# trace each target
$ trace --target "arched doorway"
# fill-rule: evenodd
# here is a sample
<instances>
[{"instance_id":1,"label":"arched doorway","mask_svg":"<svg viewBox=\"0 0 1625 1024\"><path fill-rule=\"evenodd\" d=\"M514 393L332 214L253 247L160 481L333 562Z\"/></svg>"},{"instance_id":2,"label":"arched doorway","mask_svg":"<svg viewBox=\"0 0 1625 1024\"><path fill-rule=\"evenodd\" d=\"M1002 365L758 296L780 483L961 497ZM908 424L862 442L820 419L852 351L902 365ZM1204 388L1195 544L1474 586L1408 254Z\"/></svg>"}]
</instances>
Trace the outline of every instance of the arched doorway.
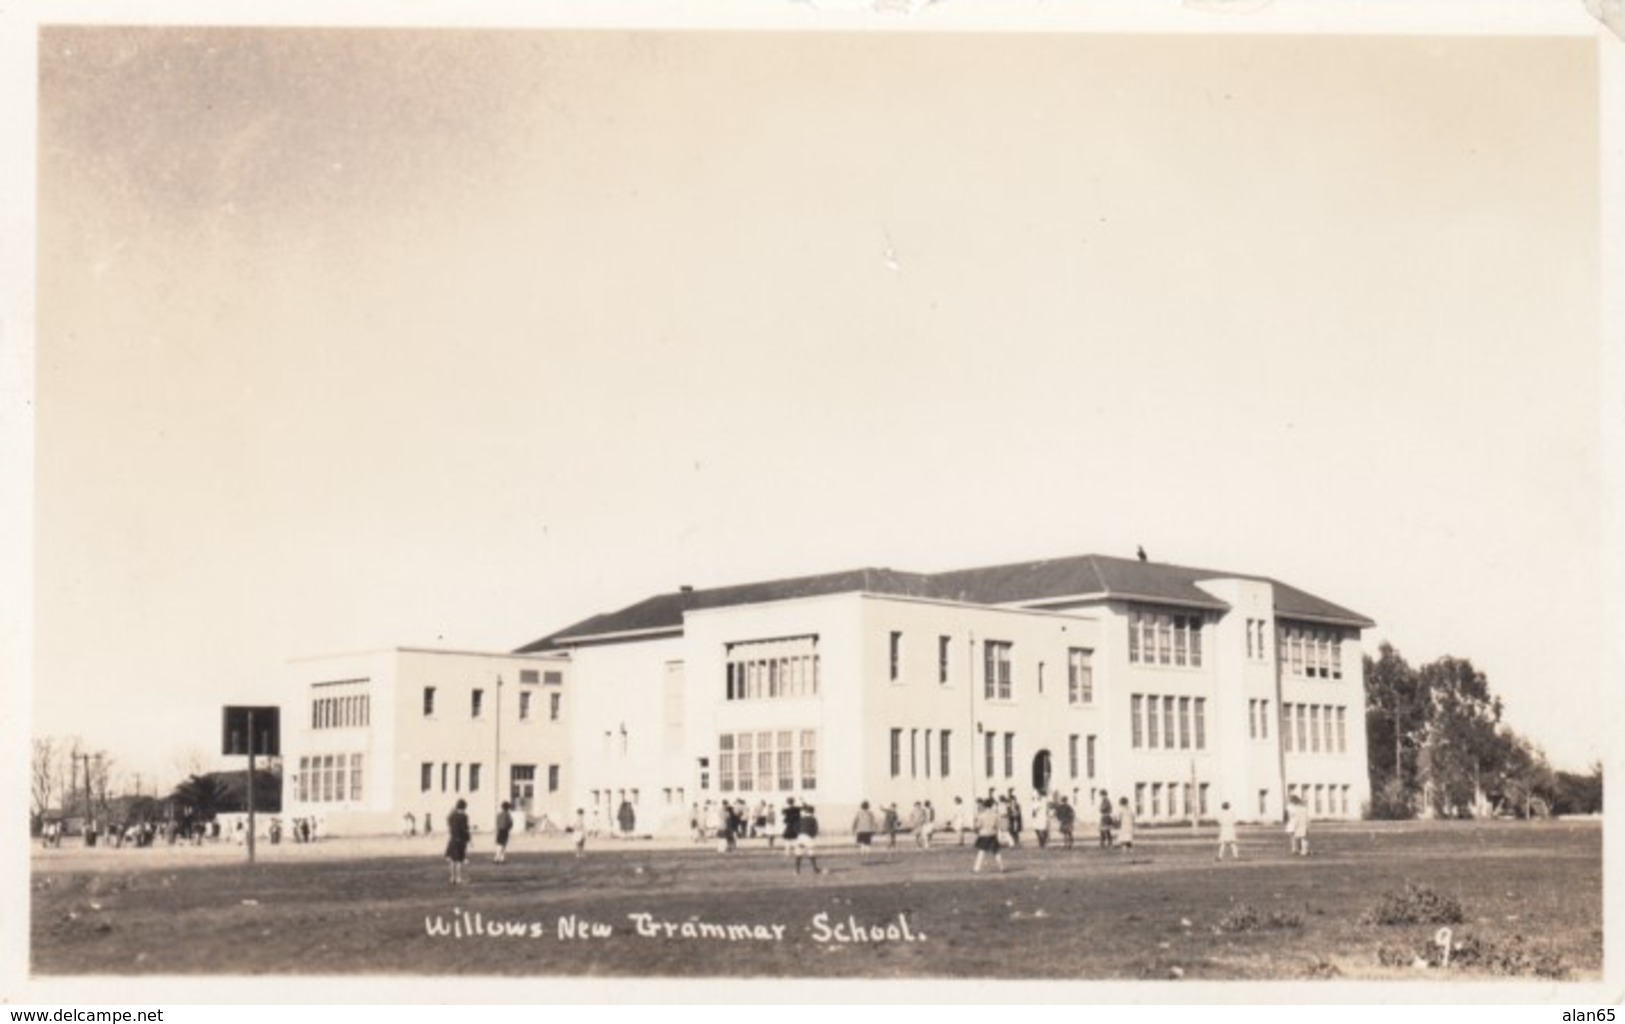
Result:
<instances>
[{"instance_id":1,"label":"arched doorway","mask_svg":"<svg viewBox=\"0 0 1625 1024\"><path fill-rule=\"evenodd\" d=\"M1035 792L1048 793L1052 776L1052 760L1050 752L1046 749L1038 752L1034 757L1032 765L1032 785Z\"/></svg>"}]
</instances>

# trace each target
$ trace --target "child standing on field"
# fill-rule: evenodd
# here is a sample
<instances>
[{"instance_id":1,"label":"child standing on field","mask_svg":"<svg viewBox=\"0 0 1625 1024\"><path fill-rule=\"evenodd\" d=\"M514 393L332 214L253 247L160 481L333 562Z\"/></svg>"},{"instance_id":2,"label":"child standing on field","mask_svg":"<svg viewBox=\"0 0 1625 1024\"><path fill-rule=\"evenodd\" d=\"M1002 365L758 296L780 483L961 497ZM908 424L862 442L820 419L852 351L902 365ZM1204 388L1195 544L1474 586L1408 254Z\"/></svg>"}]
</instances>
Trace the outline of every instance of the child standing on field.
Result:
<instances>
[{"instance_id":1,"label":"child standing on field","mask_svg":"<svg viewBox=\"0 0 1625 1024\"><path fill-rule=\"evenodd\" d=\"M583 855L587 834L587 820L583 809L578 808L574 818L572 839L575 857L579 858Z\"/></svg>"},{"instance_id":2,"label":"child standing on field","mask_svg":"<svg viewBox=\"0 0 1625 1024\"><path fill-rule=\"evenodd\" d=\"M1287 830L1289 837L1289 852L1294 855L1309 856L1308 834L1309 826L1309 817L1307 809L1300 796L1294 795L1289 799L1287 821Z\"/></svg>"},{"instance_id":3,"label":"child standing on field","mask_svg":"<svg viewBox=\"0 0 1625 1024\"><path fill-rule=\"evenodd\" d=\"M1222 861L1226 848L1229 848L1232 859L1239 859L1239 851L1237 837L1237 824L1235 814L1228 802L1223 802L1218 815L1218 847L1215 859Z\"/></svg>"}]
</instances>

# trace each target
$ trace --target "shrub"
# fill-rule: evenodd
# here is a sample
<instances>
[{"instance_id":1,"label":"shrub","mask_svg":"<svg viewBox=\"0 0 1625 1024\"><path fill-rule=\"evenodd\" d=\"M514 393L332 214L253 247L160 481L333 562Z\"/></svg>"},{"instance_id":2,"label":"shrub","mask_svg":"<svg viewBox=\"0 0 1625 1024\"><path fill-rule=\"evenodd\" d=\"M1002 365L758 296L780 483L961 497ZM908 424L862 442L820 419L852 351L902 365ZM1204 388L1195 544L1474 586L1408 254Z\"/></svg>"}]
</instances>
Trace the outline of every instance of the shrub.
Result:
<instances>
[{"instance_id":1,"label":"shrub","mask_svg":"<svg viewBox=\"0 0 1625 1024\"><path fill-rule=\"evenodd\" d=\"M1247 904L1237 904L1228 911L1218 924L1219 930L1226 932L1248 932L1258 930L1300 928L1303 923L1302 915L1289 911L1272 911L1266 914Z\"/></svg>"},{"instance_id":2,"label":"shrub","mask_svg":"<svg viewBox=\"0 0 1625 1024\"><path fill-rule=\"evenodd\" d=\"M1546 978L1559 979L1567 976L1569 969L1561 954L1549 948L1535 948L1520 934L1503 941L1466 936L1452 944L1451 965L1481 969L1493 974L1514 976L1531 975Z\"/></svg>"},{"instance_id":3,"label":"shrub","mask_svg":"<svg viewBox=\"0 0 1625 1024\"><path fill-rule=\"evenodd\" d=\"M1440 893L1425 885L1408 882L1403 891L1386 895L1380 904L1361 916L1360 923L1370 925L1453 924L1462 922L1465 917L1461 904L1456 898Z\"/></svg>"}]
</instances>

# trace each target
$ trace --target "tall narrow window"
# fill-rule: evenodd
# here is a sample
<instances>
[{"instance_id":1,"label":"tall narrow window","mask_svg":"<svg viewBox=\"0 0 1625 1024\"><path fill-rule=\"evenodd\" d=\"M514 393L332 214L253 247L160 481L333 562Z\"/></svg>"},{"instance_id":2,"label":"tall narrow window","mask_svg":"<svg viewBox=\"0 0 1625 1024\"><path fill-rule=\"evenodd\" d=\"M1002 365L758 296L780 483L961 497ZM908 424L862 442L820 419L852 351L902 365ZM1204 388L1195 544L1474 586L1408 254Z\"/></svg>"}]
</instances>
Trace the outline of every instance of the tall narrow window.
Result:
<instances>
[{"instance_id":1,"label":"tall narrow window","mask_svg":"<svg viewBox=\"0 0 1625 1024\"><path fill-rule=\"evenodd\" d=\"M1194 699L1194 718L1195 748L1201 750L1206 748L1205 725L1205 710L1206 698L1198 697Z\"/></svg>"},{"instance_id":2,"label":"tall narrow window","mask_svg":"<svg viewBox=\"0 0 1625 1024\"><path fill-rule=\"evenodd\" d=\"M1004 736L1003 748L1004 758L1004 774L1007 779L1014 777L1014 734L1006 732Z\"/></svg>"},{"instance_id":3,"label":"tall narrow window","mask_svg":"<svg viewBox=\"0 0 1625 1024\"><path fill-rule=\"evenodd\" d=\"M737 761L737 789L741 792L752 792L755 787L755 768L754 735L750 733L739 733L735 742Z\"/></svg>"},{"instance_id":4,"label":"tall narrow window","mask_svg":"<svg viewBox=\"0 0 1625 1024\"><path fill-rule=\"evenodd\" d=\"M469 792L478 792L480 788L481 774L481 763L474 763L469 766Z\"/></svg>"},{"instance_id":5,"label":"tall narrow window","mask_svg":"<svg viewBox=\"0 0 1625 1024\"><path fill-rule=\"evenodd\" d=\"M951 748L951 730L941 730L939 734L940 749L939 754L939 770L941 777L948 778L951 774L950 752Z\"/></svg>"},{"instance_id":6,"label":"tall narrow window","mask_svg":"<svg viewBox=\"0 0 1625 1024\"><path fill-rule=\"evenodd\" d=\"M893 727L890 731L890 771L892 779L901 777L902 757L902 737L903 729Z\"/></svg>"},{"instance_id":7,"label":"tall narrow window","mask_svg":"<svg viewBox=\"0 0 1625 1024\"><path fill-rule=\"evenodd\" d=\"M1346 708L1340 705L1336 710L1336 729L1337 753L1347 753Z\"/></svg>"},{"instance_id":8,"label":"tall narrow window","mask_svg":"<svg viewBox=\"0 0 1625 1024\"><path fill-rule=\"evenodd\" d=\"M1140 749L1143 745L1142 725L1143 719L1143 696L1135 693L1131 698L1131 744L1133 748Z\"/></svg>"},{"instance_id":9,"label":"tall narrow window","mask_svg":"<svg viewBox=\"0 0 1625 1024\"><path fill-rule=\"evenodd\" d=\"M560 719L561 709L561 694L552 692L549 696L549 708L550 720L557 721Z\"/></svg>"},{"instance_id":10,"label":"tall narrow window","mask_svg":"<svg viewBox=\"0 0 1625 1024\"><path fill-rule=\"evenodd\" d=\"M719 738L718 771L718 787L721 792L733 792L735 783L734 767L735 763L735 756L734 752L735 738L733 734L721 734Z\"/></svg>"},{"instance_id":11,"label":"tall narrow window","mask_svg":"<svg viewBox=\"0 0 1625 1024\"><path fill-rule=\"evenodd\" d=\"M1269 714L1269 700L1260 700L1260 738L1265 739L1269 738L1268 726L1270 721Z\"/></svg>"},{"instance_id":12,"label":"tall narrow window","mask_svg":"<svg viewBox=\"0 0 1625 1024\"><path fill-rule=\"evenodd\" d=\"M1159 738L1159 730L1160 716L1159 709L1160 701L1155 695L1147 698L1147 746L1152 749L1160 747Z\"/></svg>"},{"instance_id":13,"label":"tall narrow window","mask_svg":"<svg viewBox=\"0 0 1625 1024\"><path fill-rule=\"evenodd\" d=\"M938 636L938 672L939 684L947 684L949 680L949 671L951 647L951 638L947 636Z\"/></svg>"},{"instance_id":14,"label":"tall narrow window","mask_svg":"<svg viewBox=\"0 0 1625 1024\"><path fill-rule=\"evenodd\" d=\"M923 776L931 778L931 763L933 738L931 729L925 729L923 736L922 748Z\"/></svg>"},{"instance_id":15,"label":"tall narrow window","mask_svg":"<svg viewBox=\"0 0 1625 1024\"><path fill-rule=\"evenodd\" d=\"M801 790L810 791L817 789L817 733L813 730L802 730L800 736Z\"/></svg>"},{"instance_id":16,"label":"tall narrow window","mask_svg":"<svg viewBox=\"0 0 1625 1024\"><path fill-rule=\"evenodd\" d=\"M911 778L918 778L918 753L919 729L909 729L909 774Z\"/></svg>"},{"instance_id":17,"label":"tall narrow window","mask_svg":"<svg viewBox=\"0 0 1625 1024\"><path fill-rule=\"evenodd\" d=\"M1071 704L1088 704L1093 702L1092 663L1092 652L1086 649L1074 648L1069 650L1068 661L1068 699Z\"/></svg>"},{"instance_id":18,"label":"tall narrow window","mask_svg":"<svg viewBox=\"0 0 1625 1024\"><path fill-rule=\"evenodd\" d=\"M1068 736L1068 749L1069 777L1076 780L1079 776L1079 737L1076 733Z\"/></svg>"},{"instance_id":19,"label":"tall narrow window","mask_svg":"<svg viewBox=\"0 0 1625 1024\"><path fill-rule=\"evenodd\" d=\"M984 734L985 762L985 770L984 774L989 780L995 776L996 754L995 750L997 739L997 734L990 731Z\"/></svg>"},{"instance_id":20,"label":"tall narrow window","mask_svg":"<svg viewBox=\"0 0 1625 1024\"><path fill-rule=\"evenodd\" d=\"M889 636L889 679L894 682L899 681L902 633L897 631L892 631Z\"/></svg>"},{"instance_id":21,"label":"tall narrow window","mask_svg":"<svg viewBox=\"0 0 1625 1024\"><path fill-rule=\"evenodd\" d=\"M1296 749L1300 752L1307 751L1307 705L1297 704L1295 710Z\"/></svg>"},{"instance_id":22,"label":"tall narrow window","mask_svg":"<svg viewBox=\"0 0 1625 1024\"><path fill-rule=\"evenodd\" d=\"M429 686L423 688L423 702L422 700L423 714L425 717L432 716L435 712L436 687Z\"/></svg>"},{"instance_id":23,"label":"tall narrow window","mask_svg":"<svg viewBox=\"0 0 1625 1024\"><path fill-rule=\"evenodd\" d=\"M548 765L548 791L551 793L557 793L560 787L560 778L561 766L556 764Z\"/></svg>"},{"instance_id":24,"label":"tall narrow window","mask_svg":"<svg viewBox=\"0 0 1625 1024\"><path fill-rule=\"evenodd\" d=\"M1314 705L1309 708L1310 718L1310 731L1311 751L1317 753L1321 751L1321 706Z\"/></svg>"},{"instance_id":25,"label":"tall narrow window","mask_svg":"<svg viewBox=\"0 0 1625 1024\"><path fill-rule=\"evenodd\" d=\"M483 701L484 693L483 689L475 688L471 694L471 716L475 718L481 717L483 709Z\"/></svg>"},{"instance_id":26,"label":"tall narrow window","mask_svg":"<svg viewBox=\"0 0 1625 1024\"><path fill-rule=\"evenodd\" d=\"M1012 692L1011 653L1011 643L1002 641L986 641L984 645L984 696L989 699L1011 700Z\"/></svg>"},{"instance_id":27,"label":"tall narrow window","mask_svg":"<svg viewBox=\"0 0 1625 1024\"><path fill-rule=\"evenodd\" d=\"M531 716L531 709L533 694L529 692L521 692L519 696L518 716L520 720L529 720Z\"/></svg>"},{"instance_id":28,"label":"tall narrow window","mask_svg":"<svg viewBox=\"0 0 1625 1024\"><path fill-rule=\"evenodd\" d=\"M1190 719L1190 698L1181 696L1178 700L1179 743L1180 749L1189 749L1191 744Z\"/></svg>"},{"instance_id":29,"label":"tall narrow window","mask_svg":"<svg viewBox=\"0 0 1625 1024\"><path fill-rule=\"evenodd\" d=\"M421 764L420 788L422 792L429 792L433 786L433 771L434 767L433 763L426 762Z\"/></svg>"},{"instance_id":30,"label":"tall narrow window","mask_svg":"<svg viewBox=\"0 0 1625 1024\"><path fill-rule=\"evenodd\" d=\"M1086 773L1088 778L1092 780L1096 778L1096 755L1097 737L1089 734L1086 738Z\"/></svg>"}]
</instances>

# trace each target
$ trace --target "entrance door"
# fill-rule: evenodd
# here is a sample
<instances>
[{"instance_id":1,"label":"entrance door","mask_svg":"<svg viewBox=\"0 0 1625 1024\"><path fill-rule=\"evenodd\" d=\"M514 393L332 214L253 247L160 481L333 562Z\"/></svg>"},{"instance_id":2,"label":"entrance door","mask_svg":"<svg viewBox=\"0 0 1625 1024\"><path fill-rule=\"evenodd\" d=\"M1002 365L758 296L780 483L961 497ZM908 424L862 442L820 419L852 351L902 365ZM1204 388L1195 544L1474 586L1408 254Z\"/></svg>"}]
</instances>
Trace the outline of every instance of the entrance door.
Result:
<instances>
[{"instance_id":1,"label":"entrance door","mask_svg":"<svg viewBox=\"0 0 1625 1024\"><path fill-rule=\"evenodd\" d=\"M529 814L533 807L535 788L535 775L536 767L532 765L512 765L510 771L510 799L514 806Z\"/></svg>"},{"instance_id":2,"label":"entrance door","mask_svg":"<svg viewBox=\"0 0 1625 1024\"><path fill-rule=\"evenodd\" d=\"M1047 794L1050 790L1050 783L1052 775L1052 761L1050 751L1042 750L1035 755L1032 766L1032 783L1034 791Z\"/></svg>"}]
</instances>

